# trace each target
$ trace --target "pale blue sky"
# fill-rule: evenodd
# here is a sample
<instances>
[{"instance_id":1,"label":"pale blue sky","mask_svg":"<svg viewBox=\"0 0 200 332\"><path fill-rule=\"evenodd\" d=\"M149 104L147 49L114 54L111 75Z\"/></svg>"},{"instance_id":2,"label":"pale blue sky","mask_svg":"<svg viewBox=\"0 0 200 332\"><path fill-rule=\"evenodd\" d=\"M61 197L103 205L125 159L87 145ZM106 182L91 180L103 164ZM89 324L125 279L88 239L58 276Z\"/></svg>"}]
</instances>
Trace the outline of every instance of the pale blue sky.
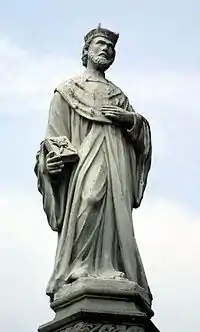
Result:
<instances>
[{"instance_id":1,"label":"pale blue sky","mask_svg":"<svg viewBox=\"0 0 200 332\"><path fill-rule=\"evenodd\" d=\"M175 0L177 1L170 0L166 1L158 0L144 1L127 0L121 1L110 1L102 0L99 2L89 0L85 1L73 0L75 1L62 0L24 1L20 0L16 1L8 0L1 5L0 18L0 28L1 34L6 34L19 45L38 53L47 52L52 52L56 49L56 53L65 53L69 56L77 58L82 40L83 33L95 25L100 21L105 25L121 32L120 50L123 46L127 49L133 50L130 52L124 52L119 56L121 60L126 59L129 65L132 58L136 62L137 66L142 66L144 61L150 64L155 62L168 68L182 68L195 69L200 66L199 62L200 52L199 40L200 14L200 4L198 0L187 1Z\"/></svg>"},{"instance_id":2,"label":"pale blue sky","mask_svg":"<svg viewBox=\"0 0 200 332\"><path fill-rule=\"evenodd\" d=\"M130 68L143 71L148 70L167 70L182 73L195 73L200 71L200 46L199 42L200 20L200 3L196 1L143 1L109 1L104 0L99 3L91 1L69 1L65 0L39 1L28 2L20 0L15 2L10 0L3 3L0 13L0 36L5 37L20 47L27 50L38 57L43 54L63 55L74 59L79 62L83 40L83 35L91 28L95 27L99 21L105 26L120 32L120 38L117 48L117 59L112 71L126 71ZM187 169L187 175L183 185L182 180L185 174L185 170L183 160L175 165L170 163L163 157L159 168L151 170L153 174L150 180L150 186L154 178L157 183L151 189L159 195L172 195L177 200L183 201L187 204L194 204L198 208L198 201L191 193L194 188L193 179L200 185L198 175L198 168L192 163ZM41 132L45 122L38 121L34 122L35 115L31 114L27 110L25 115L21 116L17 114L7 115L1 109L1 131L2 139L12 133L16 132L19 138L14 142L16 152L19 156L23 140L25 136L28 143L33 144L35 129ZM16 176L8 178L4 177L3 182L6 186L13 185L13 181L22 186L27 184L30 179L30 169L24 165L24 184L20 177ZM163 104L159 111L165 114L169 113L171 118L166 121L172 121L173 111L176 106ZM8 171L12 174L12 163L1 165L4 174ZM22 102L19 107L16 103L16 107L25 108ZM31 161L31 149L27 153ZM30 118L33 125L29 129ZM19 172L17 164L15 176ZM187 158L195 160L193 155ZM163 181L163 175L167 181ZM6 157L8 152L4 151ZM22 132L19 127L23 128Z\"/></svg>"},{"instance_id":3,"label":"pale blue sky","mask_svg":"<svg viewBox=\"0 0 200 332\"><path fill-rule=\"evenodd\" d=\"M200 112L199 102L200 86L200 4L199 0L183 1L162 0L84 1L53 0L17 1L2 1L0 12L0 140L2 161L0 167L1 181L0 202L2 198L6 208L1 219L1 227L10 239L10 233L18 223L22 212L21 227L17 227L19 239L12 238L12 245L8 248L7 241L2 238L3 248L1 252L8 252L8 259L15 260L13 252L17 253L29 268L30 273L36 280L29 295L24 295L24 301L33 299L33 306L31 310L35 310L35 317L31 315L31 328L28 321L23 321L23 307L11 325L7 324L8 314L3 315L4 332L14 330L18 332L35 331L34 327L44 322L48 309L45 297L41 296L51 270L51 264L48 262L44 276L41 269L38 279L35 270L51 260L35 253L43 248L38 239L38 248L34 247L29 248L29 238L28 229L40 228L40 222L46 226L36 187L36 179L33 172L36 151L44 135L50 100L56 84L79 71L81 52L84 34L101 22L103 26L120 33L116 61L109 74L114 80L128 95L135 109L146 116L152 128L153 144L153 163L144 200L144 205L141 209L144 216L144 231L149 214L153 226L154 220L160 220L159 232L154 230L149 236L155 245L160 237L159 247L151 253L151 247L142 249L155 295L156 316L162 332L170 331L167 322L177 316L184 320L179 331L177 326L171 332L186 332L191 324L184 314L188 303L195 302L196 291L186 293L185 297L173 307L173 313L169 312L171 298L167 298L170 276L175 273L171 267L172 253L167 254L165 239L166 230L176 228L178 240L170 244L177 254L172 256L175 267L186 255L187 259L183 264L183 277L177 299L184 293L188 280L198 285L198 274L196 260L193 265L194 269L188 267L194 257L188 247L195 248L192 238L187 239L187 233L199 235L193 225L200 231L200 209L199 198L200 178L199 174ZM13 294L20 294L12 280L19 280L19 286L23 284L19 271L14 271L5 265L2 284L11 287ZM191 312L193 332L198 332L200 322L194 312ZM48 246L52 240L45 235L46 229L43 225L43 232L40 238L46 237L46 254L51 251ZM145 212L145 202L153 201L158 208ZM4 309L11 312L12 308L8 299ZM30 278L27 288L34 283L27 272L22 272ZM163 256L169 263L168 270L164 267ZM17 268L22 264L18 258L15 263ZM181 220L177 227L171 225L172 220L176 226L177 220ZM195 252L199 258L200 252L199 246ZM26 240L20 238L27 231ZM30 253L31 260L26 257L26 251ZM155 255L160 251L161 259ZM167 241L171 242L171 234ZM17 205L17 214L14 213ZM191 213L191 218L186 213ZM40 306L36 307L39 300Z\"/></svg>"}]
</instances>

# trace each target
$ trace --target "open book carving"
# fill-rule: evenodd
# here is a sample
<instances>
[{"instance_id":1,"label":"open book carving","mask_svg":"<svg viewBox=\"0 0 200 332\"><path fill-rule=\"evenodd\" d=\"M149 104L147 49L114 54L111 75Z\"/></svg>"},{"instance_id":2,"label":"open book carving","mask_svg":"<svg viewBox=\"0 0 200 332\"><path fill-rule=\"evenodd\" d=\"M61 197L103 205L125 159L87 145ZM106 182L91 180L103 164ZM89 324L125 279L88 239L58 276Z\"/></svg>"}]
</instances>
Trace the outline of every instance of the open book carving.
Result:
<instances>
[{"instance_id":1,"label":"open book carving","mask_svg":"<svg viewBox=\"0 0 200 332\"><path fill-rule=\"evenodd\" d=\"M61 136L59 137L53 137L45 139L44 143L46 148L48 152L52 152L52 150L55 154L55 155L60 157L64 163L77 162L79 159L78 153L74 147L66 136Z\"/></svg>"}]
</instances>

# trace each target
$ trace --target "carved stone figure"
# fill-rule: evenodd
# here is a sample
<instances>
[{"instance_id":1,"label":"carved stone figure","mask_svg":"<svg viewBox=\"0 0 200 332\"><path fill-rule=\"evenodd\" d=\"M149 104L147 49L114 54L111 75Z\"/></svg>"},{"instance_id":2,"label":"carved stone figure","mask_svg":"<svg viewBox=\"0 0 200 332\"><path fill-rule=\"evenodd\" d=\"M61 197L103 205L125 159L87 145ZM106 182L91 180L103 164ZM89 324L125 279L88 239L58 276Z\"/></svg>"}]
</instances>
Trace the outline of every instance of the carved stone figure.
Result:
<instances>
[{"instance_id":1,"label":"carved stone figure","mask_svg":"<svg viewBox=\"0 0 200 332\"><path fill-rule=\"evenodd\" d=\"M99 27L88 32L85 38L82 59L85 70L81 75L68 80L57 87L50 105L49 118L45 137L40 146L35 169L38 179L38 188L43 197L43 206L50 226L58 235L58 239L54 269L47 287L47 293L53 302L56 295L65 285L69 284L82 277L125 280L133 281L147 293L151 303L151 295L138 249L134 233L132 217L132 211L139 207L144 193L151 162L151 141L150 128L147 120L141 115L135 112L129 102L128 98L121 89L105 77L105 73L115 60L115 48L119 35L107 29ZM72 159L68 158L68 145L78 158ZM62 140L62 152L66 157L56 152ZM55 149L46 143L55 141Z\"/></svg>"}]
</instances>

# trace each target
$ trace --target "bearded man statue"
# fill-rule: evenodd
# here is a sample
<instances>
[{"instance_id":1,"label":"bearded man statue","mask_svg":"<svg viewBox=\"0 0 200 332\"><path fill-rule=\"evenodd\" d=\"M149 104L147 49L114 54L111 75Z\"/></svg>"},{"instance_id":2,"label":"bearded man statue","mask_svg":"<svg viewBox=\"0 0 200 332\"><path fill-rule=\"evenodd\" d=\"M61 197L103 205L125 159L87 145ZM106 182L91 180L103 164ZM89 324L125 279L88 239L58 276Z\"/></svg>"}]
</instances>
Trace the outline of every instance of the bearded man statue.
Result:
<instances>
[{"instance_id":1,"label":"bearded man statue","mask_svg":"<svg viewBox=\"0 0 200 332\"><path fill-rule=\"evenodd\" d=\"M38 153L35 169L38 179L38 188L43 197L43 205L49 224L53 231L57 232L58 238L54 269L47 287L47 293L53 301L64 286L84 277L100 279L110 279L134 281L144 292L150 305L152 298L135 238L132 217L132 211L139 207L143 196L151 163L151 138L149 124L143 116L135 112L122 90L105 77L105 73L115 60L115 48L119 35L107 29L99 27L86 34L82 57L82 62L85 69L82 74L59 85L55 90L50 107L48 123L45 138L42 142ZM62 158L46 148L45 140L58 137L66 137L77 153L79 160L72 162L64 162Z\"/></svg>"}]
</instances>

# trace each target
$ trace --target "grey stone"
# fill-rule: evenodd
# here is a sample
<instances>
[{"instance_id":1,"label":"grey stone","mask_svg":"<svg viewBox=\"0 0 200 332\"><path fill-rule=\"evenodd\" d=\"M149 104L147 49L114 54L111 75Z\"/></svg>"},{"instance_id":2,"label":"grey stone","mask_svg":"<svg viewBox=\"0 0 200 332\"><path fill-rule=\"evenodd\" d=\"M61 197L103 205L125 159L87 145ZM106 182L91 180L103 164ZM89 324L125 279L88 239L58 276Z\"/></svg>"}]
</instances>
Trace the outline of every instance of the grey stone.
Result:
<instances>
[{"instance_id":1,"label":"grey stone","mask_svg":"<svg viewBox=\"0 0 200 332\"><path fill-rule=\"evenodd\" d=\"M82 310L86 307L80 302L86 298L91 300L87 302L87 308L91 313L94 310L100 313L107 313L118 314L121 308L129 314L141 315L143 311L145 315L150 318L154 315L151 309L151 302L148 302L148 293L134 282L123 280L109 280L97 278L80 278L75 282L65 286L55 300L51 305L52 309L59 315L63 316L62 310L73 313L78 310ZM95 302L98 297L98 307L95 309ZM73 307L75 302L75 308ZM111 301L113 301L112 306Z\"/></svg>"},{"instance_id":2,"label":"grey stone","mask_svg":"<svg viewBox=\"0 0 200 332\"><path fill-rule=\"evenodd\" d=\"M158 331L149 319L154 315L150 305L148 302L148 298L142 289L138 285L133 282L123 281L97 279L89 278L81 278L70 285L66 285L65 290L58 299L51 303L51 307L56 313L55 318L49 323L44 325L39 328L39 332L70 331L101 331L124 331L135 332Z\"/></svg>"},{"instance_id":3,"label":"grey stone","mask_svg":"<svg viewBox=\"0 0 200 332\"><path fill-rule=\"evenodd\" d=\"M123 324L123 325L110 324L92 323L80 322L68 327L61 330L59 331L62 332L87 332L91 331L102 332L145 332L144 328L138 325L139 326L131 326Z\"/></svg>"},{"instance_id":4,"label":"grey stone","mask_svg":"<svg viewBox=\"0 0 200 332\"><path fill-rule=\"evenodd\" d=\"M58 240L54 268L45 292L50 296L51 306L56 312L56 323L60 314L65 319L86 310L90 313L89 318L95 313L100 314L107 310L111 318L116 315L117 310L122 317L124 311L131 315L144 315L150 321L152 314L151 307L152 297L147 280L135 237L132 218L132 211L140 206L146 186L151 163L151 135L149 123L143 116L135 112L128 98L120 88L106 78L105 71L113 64L115 57L115 48L119 35L107 29L99 28L90 31L85 37L85 44L83 48L82 59L83 64L86 68L83 73L62 83L56 88L51 102L47 127L44 139L41 143L36 159L35 172L38 178L38 189L43 197L43 206L49 225L58 235ZM113 329L106 329L102 320L99 331L110 331ZM125 327L125 331L136 331ZM109 293L110 300L106 297ZM119 301L121 294L123 299ZM73 326L72 331L77 330Z\"/></svg>"}]
</instances>

